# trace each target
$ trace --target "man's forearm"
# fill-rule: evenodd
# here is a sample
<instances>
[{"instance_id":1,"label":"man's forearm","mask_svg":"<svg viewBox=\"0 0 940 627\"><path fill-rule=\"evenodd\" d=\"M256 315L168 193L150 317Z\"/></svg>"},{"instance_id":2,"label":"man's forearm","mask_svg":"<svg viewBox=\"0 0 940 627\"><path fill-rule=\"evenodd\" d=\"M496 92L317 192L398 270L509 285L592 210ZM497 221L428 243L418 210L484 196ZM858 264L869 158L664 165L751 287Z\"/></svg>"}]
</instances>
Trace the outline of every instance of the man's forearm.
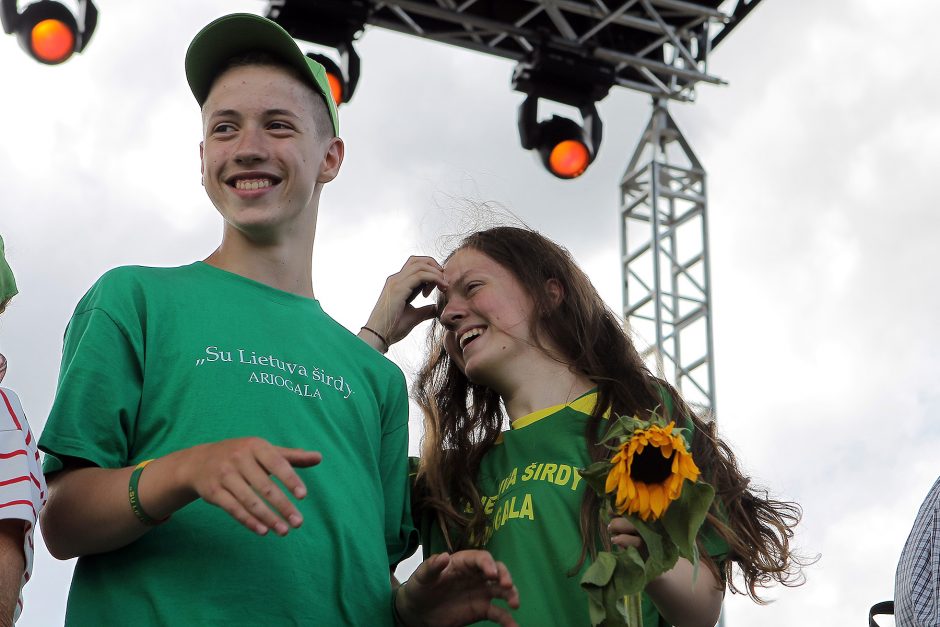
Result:
<instances>
[{"instance_id":1,"label":"man's forearm","mask_svg":"<svg viewBox=\"0 0 940 627\"><path fill-rule=\"evenodd\" d=\"M20 584L25 567L25 559L23 550L24 528L24 521L17 519L0 520L0 627L7 627L13 625L13 618L19 595Z\"/></svg>"},{"instance_id":2,"label":"man's forearm","mask_svg":"<svg viewBox=\"0 0 940 627\"><path fill-rule=\"evenodd\" d=\"M145 534L150 528L138 519L131 507L128 494L129 481L134 468L106 469L95 467L83 467L51 475L49 482L49 498L41 514L41 524L46 545L53 557L61 559L106 552L125 546ZM175 471L176 463L187 451L181 451L153 461L140 475L138 489L144 509L153 519L162 519L194 500L196 495L180 482Z\"/></svg>"}]
</instances>

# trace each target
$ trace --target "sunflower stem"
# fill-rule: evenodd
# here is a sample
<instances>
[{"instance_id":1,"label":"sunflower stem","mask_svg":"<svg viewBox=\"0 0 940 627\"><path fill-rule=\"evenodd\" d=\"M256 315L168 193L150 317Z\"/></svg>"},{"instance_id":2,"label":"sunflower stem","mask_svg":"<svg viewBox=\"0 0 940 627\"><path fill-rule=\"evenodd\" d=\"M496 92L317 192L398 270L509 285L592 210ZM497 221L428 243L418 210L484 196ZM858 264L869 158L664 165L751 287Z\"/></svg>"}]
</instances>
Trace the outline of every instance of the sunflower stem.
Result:
<instances>
[{"instance_id":1,"label":"sunflower stem","mask_svg":"<svg viewBox=\"0 0 940 627\"><path fill-rule=\"evenodd\" d=\"M627 627L643 627L642 602L642 593L638 592L630 595L625 595L623 599L624 607L624 616Z\"/></svg>"}]
</instances>

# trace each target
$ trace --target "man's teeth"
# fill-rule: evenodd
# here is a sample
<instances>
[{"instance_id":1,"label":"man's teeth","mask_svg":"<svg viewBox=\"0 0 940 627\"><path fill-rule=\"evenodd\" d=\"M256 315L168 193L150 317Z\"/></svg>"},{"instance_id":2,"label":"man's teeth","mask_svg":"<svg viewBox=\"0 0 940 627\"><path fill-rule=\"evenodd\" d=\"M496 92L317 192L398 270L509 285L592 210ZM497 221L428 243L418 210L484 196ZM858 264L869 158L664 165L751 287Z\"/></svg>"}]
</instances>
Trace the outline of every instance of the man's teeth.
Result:
<instances>
[{"instance_id":1,"label":"man's teeth","mask_svg":"<svg viewBox=\"0 0 940 627\"><path fill-rule=\"evenodd\" d=\"M235 182L236 189L243 190L255 190L270 187L273 182L269 179L240 179Z\"/></svg>"},{"instance_id":2,"label":"man's teeth","mask_svg":"<svg viewBox=\"0 0 940 627\"><path fill-rule=\"evenodd\" d=\"M462 335L459 339L459 345L462 351L469 341L483 333L483 329L475 328L468 331Z\"/></svg>"}]
</instances>

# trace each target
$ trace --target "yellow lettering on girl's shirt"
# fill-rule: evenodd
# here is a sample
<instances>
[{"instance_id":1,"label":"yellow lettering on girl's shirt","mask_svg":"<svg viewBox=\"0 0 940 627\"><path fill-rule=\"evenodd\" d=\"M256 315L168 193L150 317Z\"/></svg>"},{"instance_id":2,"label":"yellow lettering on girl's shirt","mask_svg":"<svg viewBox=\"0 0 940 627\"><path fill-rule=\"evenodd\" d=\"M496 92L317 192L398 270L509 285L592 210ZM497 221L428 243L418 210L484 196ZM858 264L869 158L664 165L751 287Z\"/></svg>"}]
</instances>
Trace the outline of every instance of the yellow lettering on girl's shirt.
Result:
<instances>
[{"instance_id":1,"label":"yellow lettering on girl's shirt","mask_svg":"<svg viewBox=\"0 0 940 627\"><path fill-rule=\"evenodd\" d=\"M540 480L551 482L554 482L554 474L558 464L548 463L545 466L540 478Z\"/></svg>"},{"instance_id":2,"label":"yellow lettering on girl's shirt","mask_svg":"<svg viewBox=\"0 0 940 627\"><path fill-rule=\"evenodd\" d=\"M536 463L532 463L527 466L524 472L521 481L528 481L535 475Z\"/></svg>"},{"instance_id":3,"label":"yellow lettering on girl's shirt","mask_svg":"<svg viewBox=\"0 0 940 627\"><path fill-rule=\"evenodd\" d=\"M531 495L527 493L524 497L521 509L520 508L519 517L522 518L527 518L530 520L535 520L533 505Z\"/></svg>"}]
</instances>

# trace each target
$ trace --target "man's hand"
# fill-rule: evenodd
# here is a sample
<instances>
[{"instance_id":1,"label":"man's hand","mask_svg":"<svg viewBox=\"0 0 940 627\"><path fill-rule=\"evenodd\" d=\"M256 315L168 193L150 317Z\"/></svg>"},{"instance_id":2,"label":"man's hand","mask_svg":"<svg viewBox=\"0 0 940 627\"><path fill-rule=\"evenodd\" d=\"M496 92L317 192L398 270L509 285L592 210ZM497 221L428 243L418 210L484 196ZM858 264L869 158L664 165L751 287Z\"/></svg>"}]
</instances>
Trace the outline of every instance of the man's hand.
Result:
<instances>
[{"instance_id":1,"label":"man's hand","mask_svg":"<svg viewBox=\"0 0 940 627\"><path fill-rule=\"evenodd\" d=\"M413 328L423 321L433 318L436 314L436 304L430 304L420 307L415 307L410 303L420 293L428 297L435 288L446 288L447 283L443 273L443 269L437 261L430 257L420 256L413 256L408 259L399 272L389 276L375 306L365 326L383 335L388 344L383 350L407 336ZM369 337L362 335L363 339L375 346Z\"/></svg>"},{"instance_id":2,"label":"man's hand","mask_svg":"<svg viewBox=\"0 0 940 627\"><path fill-rule=\"evenodd\" d=\"M517 625L509 611L491 603L495 599L504 599L513 610L519 607L519 595L504 564L493 559L489 552L480 550L467 550L449 554L433 555L422 563L396 593L395 600L397 610L404 623L410 627L428 626L443 627L454 627L488 619L505 627L513 627Z\"/></svg>"},{"instance_id":3,"label":"man's hand","mask_svg":"<svg viewBox=\"0 0 940 627\"><path fill-rule=\"evenodd\" d=\"M322 456L319 452L273 446L262 438L248 437L217 442L188 449L183 469L185 480L198 497L223 509L247 528L263 536L272 528L280 537L286 535L290 528L298 528L303 523L303 517L285 493L271 478L275 476L294 498L301 499L307 495L306 487L293 468L313 467L321 462Z\"/></svg>"},{"instance_id":4,"label":"man's hand","mask_svg":"<svg viewBox=\"0 0 940 627\"><path fill-rule=\"evenodd\" d=\"M320 463L322 456L319 452L277 447L260 438L248 437L200 445L174 452L154 459L140 475L138 489L140 507L151 517L158 520L166 518L198 498L220 507L253 532L263 535L272 529L281 536L302 523L302 517L287 495L285 490L298 499L306 497L306 487L294 471L294 467L310 467ZM71 466L53 475L49 481L49 499L40 516L46 546L54 557L63 559L115 550L135 541L151 528L138 521L128 501L128 482L134 468L107 469L91 466ZM278 479L284 488L273 482L272 476ZM97 495L93 500L86 497L89 493Z\"/></svg>"}]
</instances>

